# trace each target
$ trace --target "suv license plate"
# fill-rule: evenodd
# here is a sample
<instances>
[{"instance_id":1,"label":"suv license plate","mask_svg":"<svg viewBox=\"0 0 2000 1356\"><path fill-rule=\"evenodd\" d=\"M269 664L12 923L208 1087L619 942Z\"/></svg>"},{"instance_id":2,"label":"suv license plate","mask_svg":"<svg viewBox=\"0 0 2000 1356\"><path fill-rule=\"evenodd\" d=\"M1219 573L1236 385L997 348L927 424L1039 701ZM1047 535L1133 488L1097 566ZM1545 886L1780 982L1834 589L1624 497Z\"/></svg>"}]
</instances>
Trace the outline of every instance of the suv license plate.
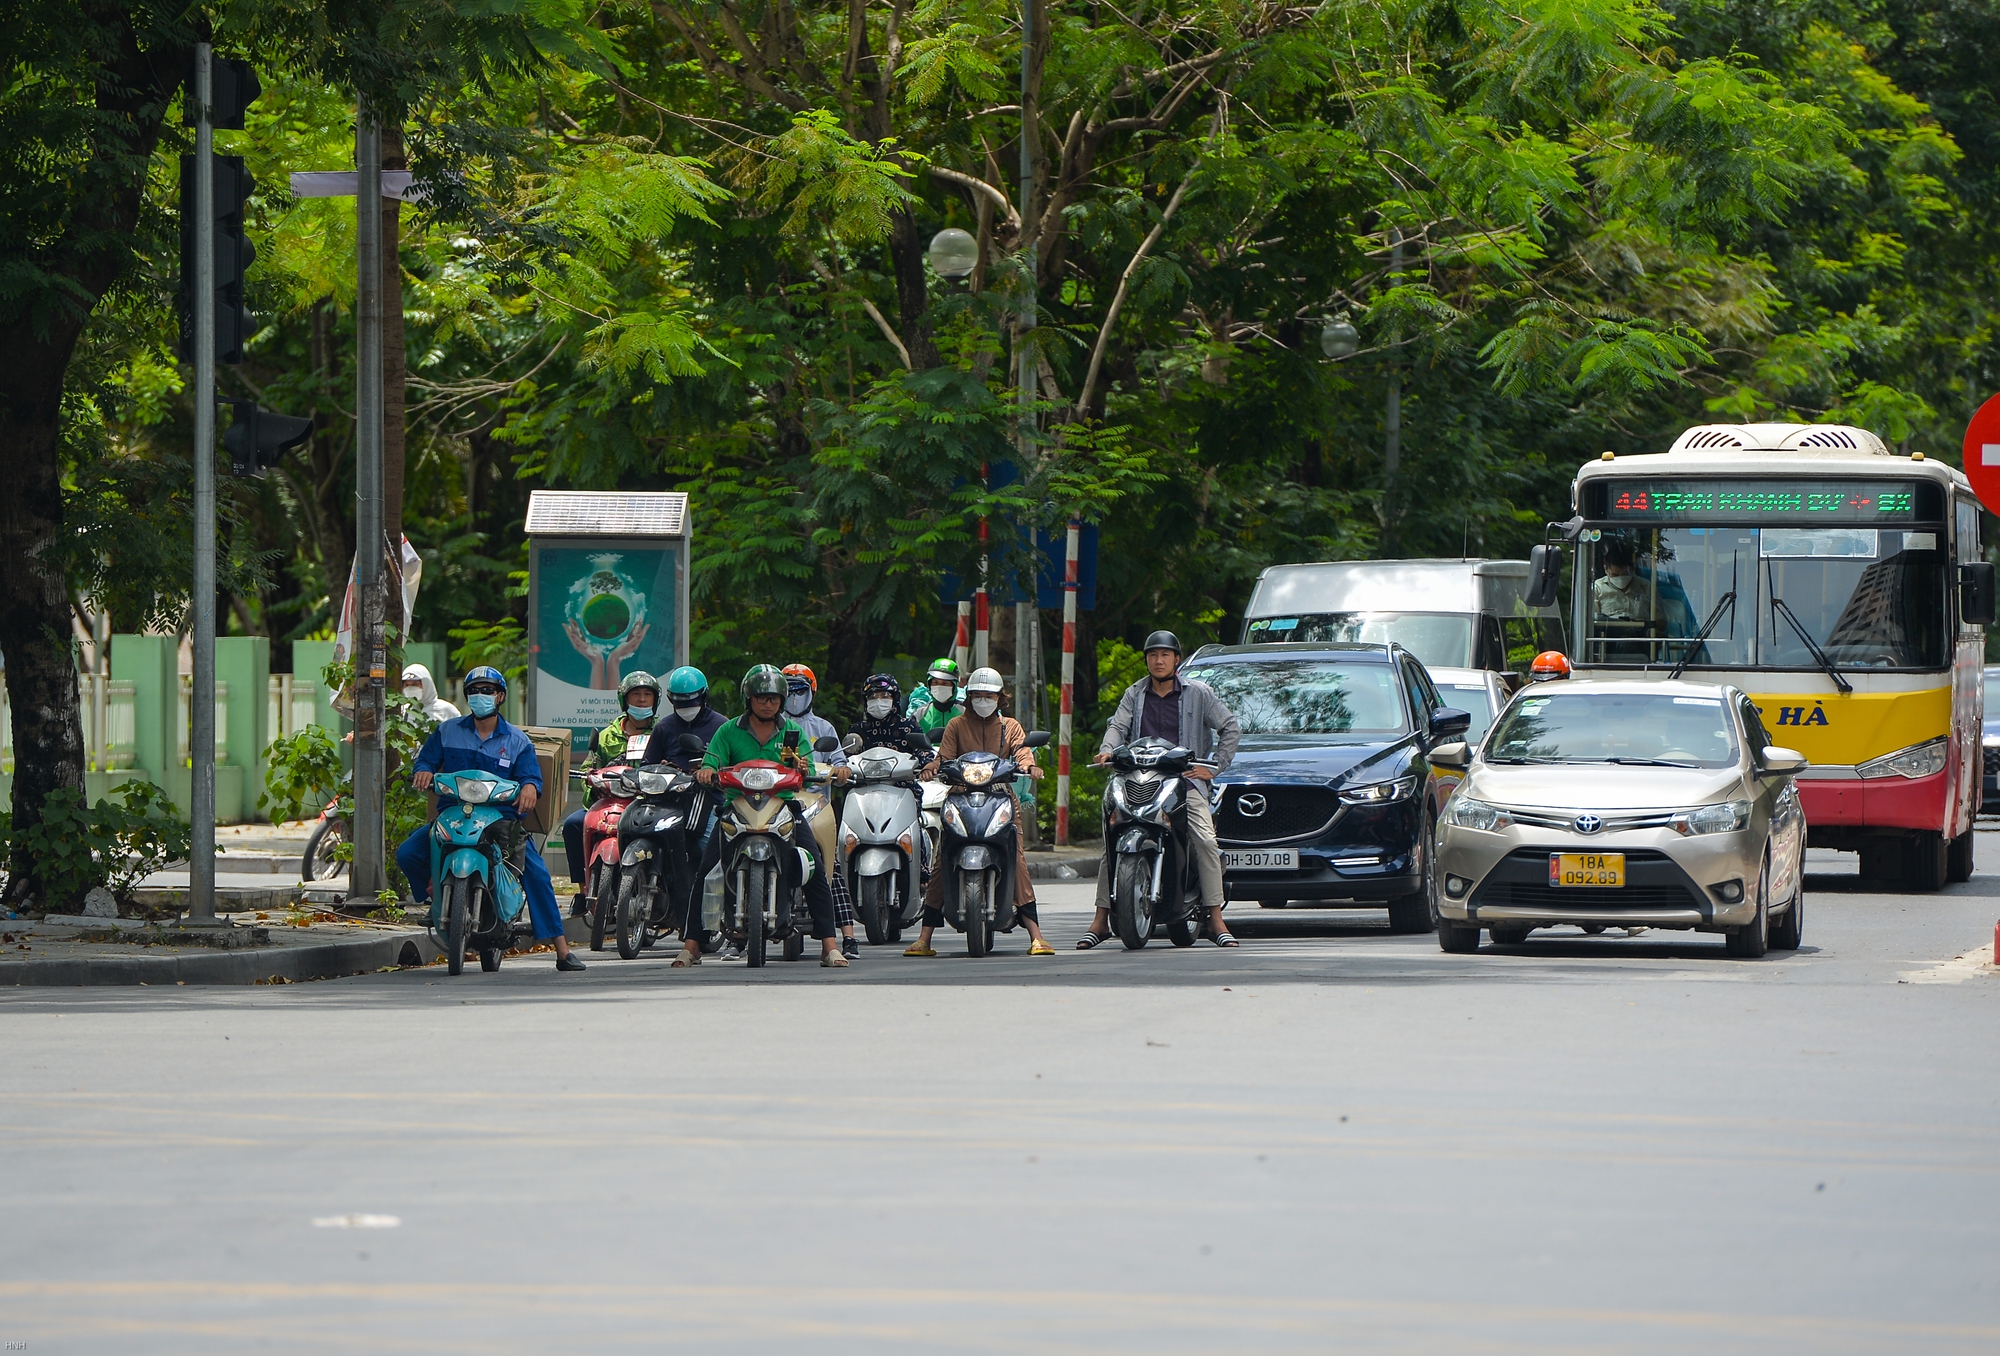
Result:
<instances>
[{"instance_id":1,"label":"suv license plate","mask_svg":"<svg viewBox=\"0 0 2000 1356\"><path fill-rule=\"evenodd\" d=\"M1296 870L1298 866L1297 850L1289 848L1264 850L1229 850L1221 852L1222 864L1225 870Z\"/></svg>"},{"instance_id":2,"label":"suv license plate","mask_svg":"<svg viewBox=\"0 0 2000 1356\"><path fill-rule=\"evenodd\" d=\"M1625 856L1621 853L1602 853L1598 854L1551 854L1549 860L1549 885L1556 888L1573 887L1622 888L1625 883Z\"/></svg>"}]
</instances>

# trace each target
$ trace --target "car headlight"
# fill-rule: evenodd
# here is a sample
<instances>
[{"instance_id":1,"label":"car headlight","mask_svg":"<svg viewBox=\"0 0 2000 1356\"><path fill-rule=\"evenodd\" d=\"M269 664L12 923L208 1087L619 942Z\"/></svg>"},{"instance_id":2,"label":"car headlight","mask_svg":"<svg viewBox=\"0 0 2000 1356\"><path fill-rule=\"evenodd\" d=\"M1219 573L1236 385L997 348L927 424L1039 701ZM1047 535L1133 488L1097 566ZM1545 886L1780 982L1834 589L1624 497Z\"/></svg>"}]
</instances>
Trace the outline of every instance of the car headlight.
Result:
<instances>
[{"instance_id":1,"label":"car headlight","mask_svg":"<svg viewBox=\"0 0 2000 1356\"><path fill-rule=\"evenodd\" d=\"M1747 799L1702 806L1676 814L1671 822L1674 830L1684 836L1740 831L1748 825L1751 806Z\"/></svg>"},{"instance_id":2,"label":"car headlight","mask_svg":"<svg viewBox=\"0 0 2000 1356\"><path fill-rule=\"evenodd\" d=\"M1002 799L989 823L989 832L996 832L1013 822L1014 812L1013 801Z\"/></svg>"},{"instance_id":3,"label":"car headlight","mask_svg":"<svg viewBox=\"0 0 2000 1356\"><path fill-rule=\"evenodd\" d=\"M744 789L759 792L770 792L777 784L779 775L777 770L769 768L749 768L738 773L736 779Z\"/></svg>"},{"instance_id":4,"label":"car headlight","mask_svg":"<svg viewBox=\"0 0 2000 1356\"><path fill-rule=\"evenodd\" d=\"M948 802L945 806L942 813L943 822L954 832L962 836L967 836L967 830L962 816L957 806Z\"/></svg>"},{"instance_id":5,"label":"car headlight","mask_svg":"<svg viewBox=\"0 0 2000 1356\"><path fill-rule=\"evenodd\" d=\"M1351 805L1375 805L1403 799L1414 793L1419 779L1413 775L1341 791L1340 798L1343 803Z\"/></svg>"},{"instance_id":6,"label":"car headlight","mask_svg":"<svg viewBox=\"0 0 2000 1356\"><path fill-rule=\"evenodd\" d=\"M1858 776L1865 779L1886 777L1893 775L1911 779L1934 775L1944 769L1947 755L1947 740L1943 736L1939 738L1861 763L1856 770Z\"/></svg>"},{"instance_id":7,"label":"car headlight","mask_svg":"<svg viewBox=\"0 0 2000 1356\"><path fill-rule=\"evenodd\" d=\"M1515 823L1510 814L1498 807L1471 798L1460 792L1452 797L1442 818L1449 825L1488 832L1499 832Z\"/></svg>"},{"instance_id":8,"label":"car headlight","mask_svg":"<svg viewBox=\"0 0 2000 1356\"><path fill-rule=\"evenodd\" d=\"M993 764L976 763L962 767L960 777L966 785L977 786L987 785L993 778Z\"/></svg>"}]
</instances>

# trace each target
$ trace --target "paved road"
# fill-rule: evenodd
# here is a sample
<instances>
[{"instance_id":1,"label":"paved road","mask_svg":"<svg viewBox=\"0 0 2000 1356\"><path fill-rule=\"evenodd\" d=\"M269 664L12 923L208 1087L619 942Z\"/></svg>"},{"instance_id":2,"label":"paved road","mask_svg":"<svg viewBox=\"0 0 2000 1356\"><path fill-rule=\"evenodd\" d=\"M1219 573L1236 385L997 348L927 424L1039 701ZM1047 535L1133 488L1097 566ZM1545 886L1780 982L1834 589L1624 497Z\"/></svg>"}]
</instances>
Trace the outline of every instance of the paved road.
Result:
<instances>
[{"instance_id":1,"label":"paved road","mask_svg":"<svg viewBox=\"0 0 2000 1356\"><path fill-rule=\"evenodd\" d=\"M259 990L16 991L0 994L7 1226L0 1234L0 1340L37 1352L937 1351L1994 1352L2000 1341L2000 978L1953 958L1992 938L2000 875L1927 898L1869 895L1832 854L1815 854L1805 950L1756 962L1725 961L1718 938L1556 939L1464 957L1325 915L1246 912L1243 949L1021 956L909 960L878 950L849 973L597 960L586 976L556 976L544 955L452 981L436 970ZM1052 932L1065 948L1084 924L1087 886L1043 887Z\"/></svg>"}]
</instances>

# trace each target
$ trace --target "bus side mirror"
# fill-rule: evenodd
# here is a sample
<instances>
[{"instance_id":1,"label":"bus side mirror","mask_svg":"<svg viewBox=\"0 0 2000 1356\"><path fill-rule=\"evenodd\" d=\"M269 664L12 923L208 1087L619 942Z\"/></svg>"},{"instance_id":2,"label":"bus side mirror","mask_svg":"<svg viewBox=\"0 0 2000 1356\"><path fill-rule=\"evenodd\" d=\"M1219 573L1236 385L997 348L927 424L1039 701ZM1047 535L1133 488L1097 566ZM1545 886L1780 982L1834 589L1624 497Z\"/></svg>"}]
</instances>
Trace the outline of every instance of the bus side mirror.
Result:
<instances>
[{"instance_id":1,"label":"bus side mirror","mask_svg":"<svg viewBox=\"0 0 2000 1356\"><path fill-rule=\"evenodd\" d=\"M1995 566L1987 561L1961 564L1959 572L1960 608L1962 622L1973 625L1992 625L1996 619Z\"/></svg>"},{"instance_id":2,"label":"bus side mirror","mask_svg":"<svg viewBox=\"0 0 2000 1356\"><path fill-rule=\"evenodd\" d=\"M1552 543L1532 547L1529 559L1529 578L1524 597L1526 605L1533 608L1549 607L1556 602L1560 585L1560 576L1563 560L1561 547Z\"/></svg>"}]
</instances>

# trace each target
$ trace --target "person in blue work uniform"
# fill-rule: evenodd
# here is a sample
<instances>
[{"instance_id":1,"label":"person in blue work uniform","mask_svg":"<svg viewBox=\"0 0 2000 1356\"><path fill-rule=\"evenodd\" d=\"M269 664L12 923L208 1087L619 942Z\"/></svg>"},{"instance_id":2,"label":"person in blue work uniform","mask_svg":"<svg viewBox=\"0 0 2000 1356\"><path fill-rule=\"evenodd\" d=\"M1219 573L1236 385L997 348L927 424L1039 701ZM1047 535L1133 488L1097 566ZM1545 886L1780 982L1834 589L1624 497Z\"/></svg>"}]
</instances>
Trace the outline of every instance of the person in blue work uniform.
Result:
<instances>
[{"instance_id":1,"label":"person in blue work uniform","mask_svg":"<svg viewBox=\"0 0 2000 1356\"><path fill-rule=\"evenodd\" d=\"M540 767L531 739L498 714L507 691L506 678L496 668L481 666L467 673L463 687L471 715L441 723L431 733L416 758L413 785L419 790L430 790L436 775L478 769L521 784L516 804L499 808L512 818L532 811L542 792ZM557 951L556 970L566 972L584 971L585 963L571 954L548 870L531 837L524 843L522 880L536 940L553 940ZM413 832L396 850L397 862L410 882L416 903L427 904L430 891L429 824Z\"/></svg>"}]
</instances>

